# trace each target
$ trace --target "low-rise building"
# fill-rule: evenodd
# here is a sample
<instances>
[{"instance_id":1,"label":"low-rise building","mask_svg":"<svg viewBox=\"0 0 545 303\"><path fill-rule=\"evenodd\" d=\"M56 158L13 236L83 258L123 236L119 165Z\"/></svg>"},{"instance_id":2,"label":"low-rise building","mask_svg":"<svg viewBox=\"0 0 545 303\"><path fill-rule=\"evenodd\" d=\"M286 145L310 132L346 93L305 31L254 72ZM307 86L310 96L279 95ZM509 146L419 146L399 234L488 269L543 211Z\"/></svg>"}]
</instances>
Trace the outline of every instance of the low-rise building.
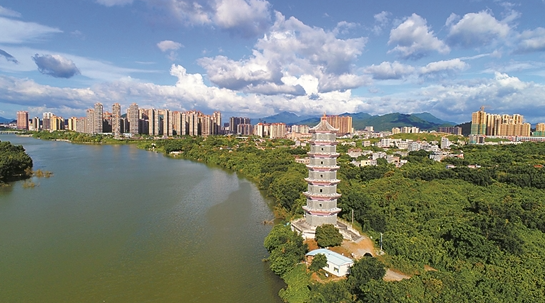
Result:
<instances>
[{"instance_id":1,"label":"low-rise building","mask_svg":"<svg viewBox=\"0 0 545 303\"><path fill-rule=\"evenodd\" d=\"M326 256L327 261L327 265L323 269L328 272L334 275L341 277L346 275L350 273L350 269L354 264L353 260L345 256L329 250L321 248L323 249L316 249L309 252L306 255L307 264L311 264L313 258L318 254L322 254Z\"/></svg>"}]
</instances>

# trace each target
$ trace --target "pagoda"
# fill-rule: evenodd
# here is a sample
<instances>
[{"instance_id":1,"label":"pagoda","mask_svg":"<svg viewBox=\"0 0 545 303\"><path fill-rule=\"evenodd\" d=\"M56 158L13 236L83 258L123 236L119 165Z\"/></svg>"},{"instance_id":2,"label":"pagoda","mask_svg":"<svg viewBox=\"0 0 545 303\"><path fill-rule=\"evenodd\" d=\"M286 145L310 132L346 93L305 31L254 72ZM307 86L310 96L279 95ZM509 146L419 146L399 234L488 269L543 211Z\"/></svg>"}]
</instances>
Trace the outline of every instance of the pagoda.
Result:
<instances>
[{"instance_id":1,"label":"pagoda","mask_svg":"<svg viewBox=\"0 0 545 303\"><path fill-rule=\"evenodd\" d=\"M308 189L303 193L307 198L307 203L303 208L305 217L291 222L291 229L298 232L305 238L315 238L316 227L326 224L332 224L340 231L344 238L349 239L359 239L360 237L358 233L344 223L337 220L337 216L341 209L337 207L337 199L342 195L337 192L337 185L340 181L337 177L337 171L339 167L337 164L337 158L340 154L336 152L336 133L339 130L328 124L325 113L319 124L309 130L312 135L310 142L309 161L307 167L309 172L308 177L304 179L308 184Z\"/></svg>"},{"instance_id":2,"label":"pagoda","mask_svg":"<svg viewBox=\"0 0 545 303\"><path fill-rule=\"evenodd\" d=\"M337 171L339 167L335 161L339 155L336 151L336 133L338 130L329 124L326 120L325 114L319 124L309 130L312 135L309 154L310 162L307 166L309 174L305 180L308 184L308 190L303 193L307 198L307 204L302 208L305 212L305 220L310 226L315 227L325 224L337 224L337 215L341 210L337 205L337 200L341 195L337 193L337 185L340 181L337 177Z\"/></svg>"}]
</instances>

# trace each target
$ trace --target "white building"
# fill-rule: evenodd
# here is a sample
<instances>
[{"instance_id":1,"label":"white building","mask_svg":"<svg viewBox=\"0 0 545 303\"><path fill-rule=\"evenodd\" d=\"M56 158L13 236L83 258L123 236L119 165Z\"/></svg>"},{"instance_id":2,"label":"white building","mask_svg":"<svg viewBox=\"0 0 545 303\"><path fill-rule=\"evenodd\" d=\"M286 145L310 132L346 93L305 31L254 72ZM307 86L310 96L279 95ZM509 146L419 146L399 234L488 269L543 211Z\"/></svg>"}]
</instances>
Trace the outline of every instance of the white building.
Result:
<instances>
[{"instance_id":1,"label":"white building","mask_svg":"<svg viewBox=\"0 0 545 303\"><path fill-rule=\"evenodd\" d=\"M316 249L306 254L307 262L310 264L315 255L322 254L326 256L327 260L327 265L323 269L328 272L334 275L339 276L344 276L350 273L350 267L354 266L354 261L351 259L335 252L331 251L327 249Z\"/></svg>"}]
</instances>

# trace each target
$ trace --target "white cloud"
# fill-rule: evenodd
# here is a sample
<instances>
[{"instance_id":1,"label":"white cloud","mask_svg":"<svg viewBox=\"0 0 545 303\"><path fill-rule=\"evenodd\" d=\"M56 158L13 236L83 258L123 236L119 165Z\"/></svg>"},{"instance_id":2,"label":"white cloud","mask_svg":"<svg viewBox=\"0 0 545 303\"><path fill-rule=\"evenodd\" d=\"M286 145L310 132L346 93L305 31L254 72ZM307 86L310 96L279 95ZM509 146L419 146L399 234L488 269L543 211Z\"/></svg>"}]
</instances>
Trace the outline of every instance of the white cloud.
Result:
<instances>
[{"instance_id":1,"label":"white cloud","mask_svg":"<svg viewBox=\"0 0 545 303\"><path fill-rule=\"evenodd\" d=\"M232 33L246 37L256 37L266 31L270 24L270 3L264 0L144 0L150 7L159 12L155 19L162 21L166 15L183 24L192 26L197 25L201 26L203 25L216 26Z\"/></svg>"},{"instance_id":2,"label":"white cloud","mask_svg":"<svg viewBox=\"0 0 545 303\"><path fill-rule=\"evenodd\" d=\"M381 11L383 12L374 15L375 24L372 30L376 35L378 35L383 32L382 31L385 26L389 23L389 18L391 14L392 13L385 11Z\"/></svg>"},{"instance_id":3,"label":"white cloud","mask_svg":"<svg viewBox=\"0 0 545 303\"><path fill-rule=\"evenodd\" d=\"M157 44L158 48L163 52L170 50L177 50L182 47L184 46L180 43L169 40L165 40L158 43Z\"/></svg>"},{"instance_id":4,"label":"white cloud","mask_svg":"<svg viewBox=\"0 0 545 303\"><path fill-rule=\"evenodd\" d=\"M61 88L38 84L32 80L28 79L21 79L10 77L0 76L0 95L2 95L2 102L26 106L41 106L48 103L48 107L66 107L84 109L98 101L94 92L90 89Z\"/></svg>"},{"instance_id":5,"label":"white cloud","mask_svg":"<svg viewBox=\"0 0 545 303\"><path fill-rule=\"evenodd\" d=\"M4 7L0 6L0 16L15 17L21 17L21 15L20 13Z\"/></svg>"},{"instance_id":6,"label":"white cloud","mask_svg":"<svg viewBox=\"0 0 545 303\"><path fill-rule=\"evenodd\" d=\"M398 53L401 58L408 59L418 59L427 55L432 52L438 52L442 54L450 53L450 48L443 42L437 38L427 25L427 21L418 15L413 14L397 27L391 30L388 44L392 44L396 45L390 52Z\"/></svg>"},{"instance_id":7,"label":"white cloud","mask_svg":"<svg viewBox=\"0 0 545 303\"><path fill-rule=\"evenodd\" d=\"M267 34L257 42L251 58L236 61L220 56L200 59L199 64L204 67L210 80L221 87L248 92L254 92L263 91L264 87L279 91L302 92L295 87L288 88L282 79L293 77L297 78L307 75L311 76L324 82L317 86L323 92L333 89L343 90L359 86L366 81L359 76L352 74L352 64L361 53L366 42L366 38L344 39L337 39L334 31L328 32L320 28L309 27L293 17L286 20L282 14L277 13L275 23Z\"/></svg>"},{"instance_id":8,"label":"white cloud","mask_svg":"<svg viewBox=\"0 0 545 303\"><path fill-rule=\"evenodd\" d=\"M545 28L539 27L534 30L527 30L521 33L518 37L518 46L515 51L517 53L523 53L540 52L545 51Z\"/></svg>"},{"instance_id":9,"label":"white cloud","mask_svg":"<svg viewBox=\"0 0 545 303\"><path fill-rule=\"evenodd\" d=\"M26 22L0 17L0 39L0 43L4 43L15 44L29 42L34 42L55 33L63 33L59 29L46 26L31 22Z\"/></svg>"},{"instance_id":10,"label":"white cloud","mask_svg":"<svg viewBox=\"0 0 545 303\"><path fill-rule=\"evenodd\" d=\"M97 3L109 7L118 5L121 6L129 4L132 4L133 0L96 0Z\"/></svg>"},{"instance_id":11,"label":"white cloud","mask_svg":"<svg viewBox=\"0 0 545 303\"><path fill-rule=\"evenodd\" d=\"M511 30L509 26L506 22L500 22L487 11L482 11L478 13L469 13L456 23L455 23L447 19L447 26L449 26L449 31L447 39L449 45L467 47L478 47L487 45L493 42L497 39L502 39L507 37Z\"/></svg>"},{"instance_id":12,"label":"white cloud","mask_svg":"<svg viewBox=\"0 0 545 303\"><path fill-rule=\"evenodd\" d=\"M222 28L235 31L243 36L252 37L261 34L267 29L270 24L270 14L269 9L270 5L267 1L261 0L221 0L216 2L215 13L213 19L217 25L218 25Z\"/></svg>"},{"instance_id":13,"label":"white cloud","mask_svg":"<svg viewBox=\"0 0 545 303\"><path fill-rule=\"evenodd\" d=\"M424 75L449 73L461 71L466 69L469 67L467 63L464 62L457 58L453 59L444 61L431 62L424 67L420 68L419 72L421 76Z\"/></svg>"},{"instance_id":14,"label":"white cloud","mask_svg":"<svg viewBox=\"0 0 545 303\"><path fill-rule=\"evenodd\" d=\"M411 74L415 71L414 67L400 63L397 60L393 62L383 62L378 65L372 65L364 69L365 73L370 73L374 79L386 80L389 79L400 79L406 76Z\"/></svg>"},{"instance_id":15,"label":"white cloud","mask_svg":"<svg viewBox=\"0 0 545 303\"><path fill-rule=\"evenodd\" d=\"M180 43L169 40L165 40L158 43L157 44L158 48L163 52L165 52L169 51L169 53L168 58L172 61L176 60L178 55L176 51L184 46Z\"/></svg>"}]
</instances>

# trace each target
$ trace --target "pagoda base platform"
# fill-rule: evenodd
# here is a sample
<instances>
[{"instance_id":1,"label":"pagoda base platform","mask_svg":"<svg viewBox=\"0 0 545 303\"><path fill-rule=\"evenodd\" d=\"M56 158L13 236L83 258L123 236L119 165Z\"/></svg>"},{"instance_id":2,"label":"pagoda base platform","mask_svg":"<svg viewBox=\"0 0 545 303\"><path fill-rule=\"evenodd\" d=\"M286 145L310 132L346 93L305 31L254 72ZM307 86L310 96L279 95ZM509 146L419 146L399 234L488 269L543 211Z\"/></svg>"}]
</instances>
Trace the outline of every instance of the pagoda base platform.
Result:
<instances>
[{"instance_id":1,"label":"pagoda base platform","mask_svg":"<svg viewBox=\"0 0 545 303\"><path fill-rule=\"evenodd\" d=\"M303 238L308 239L315 239L316 227L311 225L306 222L305 218L301 218L291 222L291 229L299 233ZM339 230L339 231L343 237L343 239L358 242L363 239L363 236L357 231L351 227L347 224L337 219L337 223L333 225Z\"/></svg>"}]
</instances>

